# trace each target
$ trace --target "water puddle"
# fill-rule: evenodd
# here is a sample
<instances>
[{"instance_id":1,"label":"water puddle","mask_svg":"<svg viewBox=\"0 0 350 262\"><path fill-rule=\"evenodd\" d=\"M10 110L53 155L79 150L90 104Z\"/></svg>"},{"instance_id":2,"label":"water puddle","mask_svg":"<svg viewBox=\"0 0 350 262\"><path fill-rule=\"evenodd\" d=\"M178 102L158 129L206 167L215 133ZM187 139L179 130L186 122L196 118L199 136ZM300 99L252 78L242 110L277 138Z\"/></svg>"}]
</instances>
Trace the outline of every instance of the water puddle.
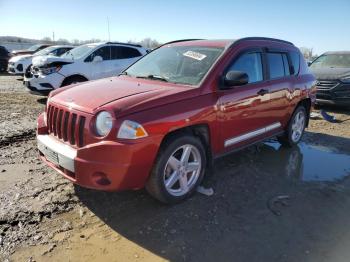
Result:
<instances>
[{"instance_id":1,"label":"water puddle","mask_svg":"<svg viewBox=\"0 0 350 262\"><path fill-rule=\"evenodd\" d=\"M293 148L283 148L279 143L271 142L266 142L260 149L263 154L259 154L262 158L263 163L267 164L274 169L277 167L279 172L284 172L286 176L295 177L303 181L336 181L350 175L350 155L338 152L335 148L301 143L297 146Z\"/></svg>"}]
</instances>

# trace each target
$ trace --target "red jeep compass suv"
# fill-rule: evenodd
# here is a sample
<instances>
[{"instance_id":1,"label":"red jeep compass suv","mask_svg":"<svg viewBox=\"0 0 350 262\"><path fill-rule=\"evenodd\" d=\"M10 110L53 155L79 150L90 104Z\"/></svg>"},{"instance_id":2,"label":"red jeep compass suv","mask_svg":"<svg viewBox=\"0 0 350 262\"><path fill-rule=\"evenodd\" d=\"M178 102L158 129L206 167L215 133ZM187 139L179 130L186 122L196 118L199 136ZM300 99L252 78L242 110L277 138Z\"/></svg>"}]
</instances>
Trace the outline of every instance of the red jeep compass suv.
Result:
<instances>
[{"instance_id":1,"label":"red jeep compass suv","mask_svg":"<svg viewBox=\"0 0 350 262\"><path fill-rule=\"evenodd\" d=\"M292 43L275 39L253 37L234 41L226 40L184 40L167 43L153 51L133 64L118 76L69 86L51 92L45 112L38 117L37 141L41 157L46 163L71 181L84 187L109 191L146 188L150 194L162 202L175 203L189 196L202 181L206 168L212 160L222 155L276 135L281 143L292 146L300 141L309 118L310 109L315 100L315 79L298 49Z\"/></svg>"}]
</instances>

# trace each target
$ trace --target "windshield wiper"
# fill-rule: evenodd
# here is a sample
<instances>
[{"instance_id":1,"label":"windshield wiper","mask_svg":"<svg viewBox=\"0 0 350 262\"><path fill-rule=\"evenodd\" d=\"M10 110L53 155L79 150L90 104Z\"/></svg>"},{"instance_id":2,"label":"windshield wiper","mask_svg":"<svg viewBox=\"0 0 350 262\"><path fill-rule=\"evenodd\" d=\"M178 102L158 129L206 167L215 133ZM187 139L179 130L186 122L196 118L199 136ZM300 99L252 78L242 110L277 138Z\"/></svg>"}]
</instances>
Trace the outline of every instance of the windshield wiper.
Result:
<instances>
[{"instance_id":1,"label":"windshield wiper","mask_svg":"<svg viewBox=\"0 0 350 262\"><path fill-rule=\"evenodd\" d=\"M167 82L169 81L165 78L161 76L155 75L149 74L151 75L143 76L136 76L136 78L141 78L148 79L157 80Z\"/></svg>"},{"instance_id":2,"label":"windshield wiper","mask_svg":"<svg viewBox=\"0 0 350 262\"><path fill-rule=\"evenodd\" d=\"M127 75L129 74L125 71L117 75L119 76L123 75Z\"/></svg>"}]
</instances>

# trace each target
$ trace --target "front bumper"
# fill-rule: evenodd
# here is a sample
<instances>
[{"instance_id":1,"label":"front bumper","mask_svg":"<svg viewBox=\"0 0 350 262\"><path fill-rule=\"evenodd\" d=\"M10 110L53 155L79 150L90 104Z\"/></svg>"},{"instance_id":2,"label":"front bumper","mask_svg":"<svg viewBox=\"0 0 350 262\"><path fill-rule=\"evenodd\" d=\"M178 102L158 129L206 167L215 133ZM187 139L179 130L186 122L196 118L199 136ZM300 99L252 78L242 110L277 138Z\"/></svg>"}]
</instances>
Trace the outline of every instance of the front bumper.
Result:
<instances>
[{"instance_id":1,"label":"front bumper","mask_svg":"<svg viewBox=\"0 0 350 262\"><path fill-rule=\"evenodd\" d=\"M24 72L23 68L23 64L19 63L17 63L9 62L8 65L8 70L7 68L8 73L13 74L23 74Z\"/></svg>"},{"instance_id":2,"label":"front bumper","mask_svg":"<svg viewBox=\"0 0 350 262\"><path fill-rule=\"evenodd\" d=\"M316 99L316 103L319 104L334 105L349 106L350 104L350 84L344 83L340 81L336 80L319 80L319 82L317 86Z\"/></svg>"},{"instance_id":3,"label":"front bumper","mask_svg":"<svg viewBox=\"0 0 350 262\"><path fill-rule=\"evenodd\" d=\"M42 89L40 90L35 87L31 85L30 81L29 81L25 79L23 82L23 83L30 93L36 95L40 95L47 96L53 89L54 91L53 87L49 87L49 86L43 90Z\"/></svg>"},{"instance_id":4,"label":"front bumper","mask_svg":"<svg viewBox=\"0 0 350 262\"><path fill-rule=\"evenodd\" d=\"M75 168L74 161L77 155L77 151L73 148L58 141L52 137L48 135L37 135L37 144L39 151L43 157L53 165L55 166L59 166L73 173L75 172Z\"/></svg>"},{"instance_id":5,"label":"front bumper","mask_svg":"<svg viewBox=\"0 0 350 262\"><path fill-rule=\"evenodd\" d=\"M87 188L108 191L116 191L143 188L151 171L157 153L161 138L150 137L144 138L139 141L129 141L123 142L102 140L82 147L73 146L62 141L56 137L48 133L43 114L38 118L37 142L41 159L62 175L74 183Z\"/></svg>"},{"instance_id":6,"label":"front bumper","mask_svg":"<svg viewBox=\"0 0 350 262\"><path fill-rule=\"evenodd\" d=\"M65 76L62 75L58 73L52 73L54 74L46 75L36 74L31 77L32 78L25 77L24 79L24 83L28 88L30 90L38 93L42 93L49 92L60 87L65 77Z\"/></svg>"}]
</instances>

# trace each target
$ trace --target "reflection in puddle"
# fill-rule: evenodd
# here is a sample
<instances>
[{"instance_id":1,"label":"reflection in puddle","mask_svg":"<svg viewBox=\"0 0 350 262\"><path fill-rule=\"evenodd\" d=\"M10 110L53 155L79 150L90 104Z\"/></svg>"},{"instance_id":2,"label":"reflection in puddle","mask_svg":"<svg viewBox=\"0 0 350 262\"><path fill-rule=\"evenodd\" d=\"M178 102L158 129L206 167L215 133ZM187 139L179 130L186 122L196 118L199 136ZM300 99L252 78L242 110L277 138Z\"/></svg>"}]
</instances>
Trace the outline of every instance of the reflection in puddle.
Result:
<instances>
[{"instance_id":1,"label":"reflection in puddle","mask_svg":"<svg viewBox=\"0 0 350 262\"><path fill-rule=\"evenodd\" d=\"M301 143L297 146L293 148L282 148L279 143L267 142L261 148L262 161L271 167L276 168L286 173L287 176L293 177L297 177L301 180L306 181L333 181L338 180L350 175L350 155L343 154L338 152L333 148L303 143Z\"/></svg>"}]
</instances>

